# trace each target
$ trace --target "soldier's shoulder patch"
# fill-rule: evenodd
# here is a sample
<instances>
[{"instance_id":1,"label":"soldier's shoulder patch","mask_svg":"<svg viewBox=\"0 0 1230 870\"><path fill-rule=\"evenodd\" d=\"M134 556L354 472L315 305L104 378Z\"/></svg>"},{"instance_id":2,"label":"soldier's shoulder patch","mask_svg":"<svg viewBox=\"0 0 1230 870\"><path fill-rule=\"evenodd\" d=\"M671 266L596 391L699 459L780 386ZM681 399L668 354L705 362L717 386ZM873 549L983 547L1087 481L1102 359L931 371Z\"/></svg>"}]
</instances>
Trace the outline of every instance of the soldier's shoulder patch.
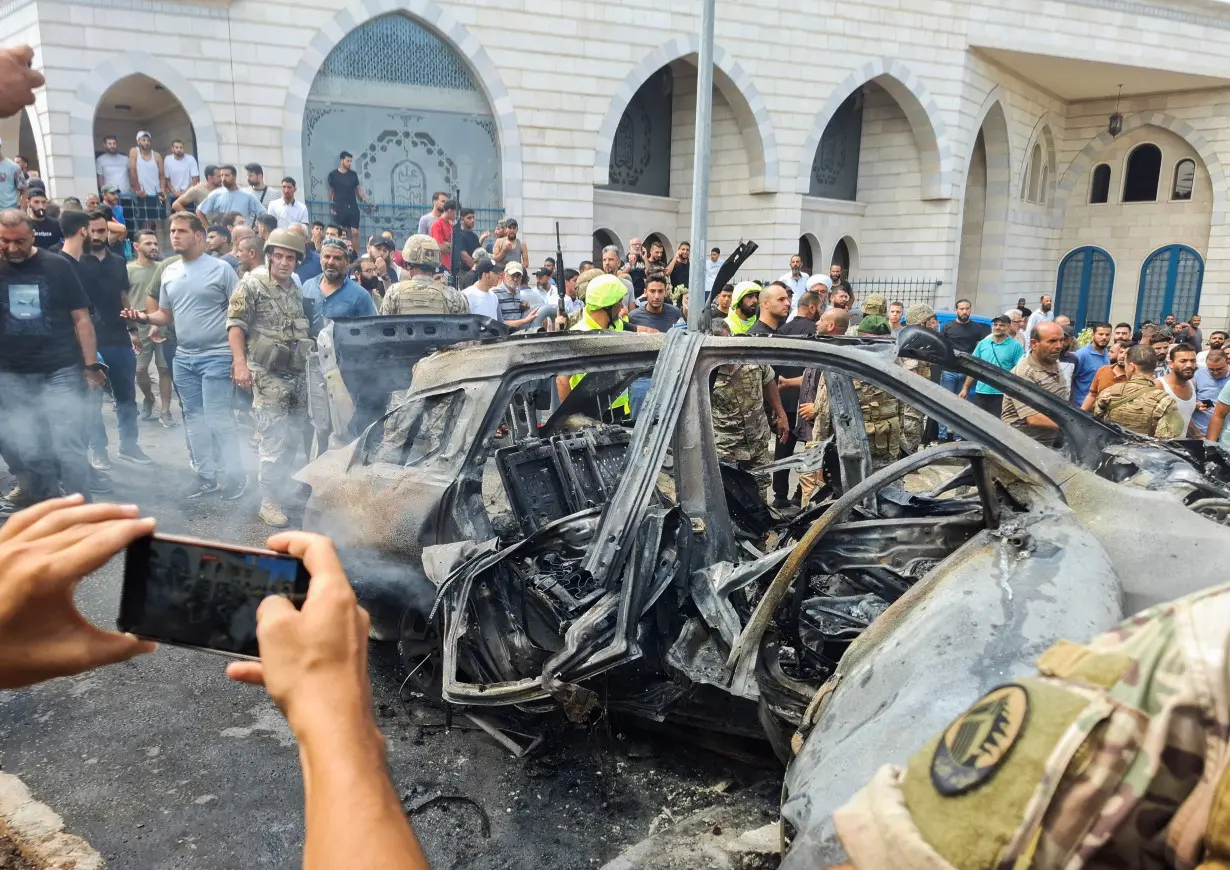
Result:
<instances>
[{"instance_id":1,"label":"soldier's shoulder patch","mask_svg":"<svg viewBox=\"0 0 1230 870\"><path fill-rule=\"evenodd\" d=\"M951 797L966 793L991 779L1008 755L1025 726L1029 712L1029 697L1026 688L1018 684L1006 684L992 690L952 722L940 738L931 765L931 781L941 795Z\"/></svg>"}]
</instances>

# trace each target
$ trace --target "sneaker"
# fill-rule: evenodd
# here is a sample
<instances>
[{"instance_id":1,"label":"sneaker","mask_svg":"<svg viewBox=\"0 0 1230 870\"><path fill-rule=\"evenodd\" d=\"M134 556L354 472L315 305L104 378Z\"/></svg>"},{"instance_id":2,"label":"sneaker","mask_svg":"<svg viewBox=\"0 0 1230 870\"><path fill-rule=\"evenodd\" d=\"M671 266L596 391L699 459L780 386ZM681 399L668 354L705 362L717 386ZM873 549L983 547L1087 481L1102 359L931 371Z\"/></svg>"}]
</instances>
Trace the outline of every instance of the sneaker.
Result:
<instances>
[{"instance_id":1,"label":"sneaker","mask_svg":"<svg viewBox=\"0 0 1230 870\"><path fill-rule=\"evenodd\" d=\"M216 479L202 477L198 477L197 481L189 491L185 494L184 498L189 499L195 499L221 492L222 488L218 483Z\"/></svg>"},{"instance_id":2,"label":"sneaker","mask_svg":"<svg viewBox=\"0 0 1230 870\"><path fill-rule=\"evenodd\" d=\"M289 524L289 520L278 503L270 499L263 499L259 513L260 520L267 525L274 528L286 528Z\"/></svg>"},{"instance_id":3,"label":"sneaker","mask_svg":"<svg viewBox=\"0 0 1230 870\"><path fill-rule=\"evenodd\" d=\"M134 444L121 446L118 452L118 457L123 460L144 465L152 464L153 460L146 454L142 450L138 445Z\"/></svg>"},{"instance_id":4,"label":"sneaker","mask_svg":"<svg viewBox=\"0 0 1230 870\"><path fill-rule=\"evenodd\" d=\"M90 494L105 494L113 492L112 482L107 474L100 473L96 470L91 476L89 487Z\"/></svg>"},{"instance_id":5,"label":"sneaker","mask_svg":"<svg viewBox=\"0 0 1230 870\"><path fill-rule=\"evenodd\" d=\"M174 428L178 425L173 418L171 413L169 412L164 412L159 415L159 422L163 428L168 429Z\"/></svg>"},{"instance_id":6,"label":"sneaker","mask_svg":"<svg viewBox=\"0 0 1230 870\"><path fill-rule=\"evenodd\" d=\"M222 491L222 498L225 500L237 500L243 496L249 483L249 477L244 475L236 479L230 479Z\"/></svg>"},{"instance_id":7,"label":"sneaker","mask_svg":"<svg viewBox=\"0 0 1230 870\"><path fill-rule=\"evenodd\" d=\"M100 451L90 450L89 455L89 461L92 468L97 471L108 471L112 469L113 465L105 448Z\"/></svg>"},{"instance_id":8,"label":"sneaker","mask_svg":"<svg viewBox=\"0 0 1230 870\"><path fill-rule=\"evenodd\" d=\"M143 399L142 408L140 415L140 419L144 421L148 421L152 419L154 414L155 402L154 398Z\"/></svg>"}]
</instances>

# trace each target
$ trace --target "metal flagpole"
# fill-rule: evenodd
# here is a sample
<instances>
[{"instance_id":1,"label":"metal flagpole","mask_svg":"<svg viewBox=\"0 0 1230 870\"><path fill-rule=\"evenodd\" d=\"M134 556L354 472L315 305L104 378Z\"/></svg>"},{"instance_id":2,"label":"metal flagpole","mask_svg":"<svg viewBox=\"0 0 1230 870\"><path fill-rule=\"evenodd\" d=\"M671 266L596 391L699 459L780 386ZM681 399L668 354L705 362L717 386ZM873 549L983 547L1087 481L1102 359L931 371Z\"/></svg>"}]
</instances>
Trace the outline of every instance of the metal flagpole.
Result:
<instances>
[{"instance_id":1,"label":"metal flagpole","mask_svg":"<svg viewBox=\"0 0 1230 870\"><path fill-rule=\"evenodd\" d=\"M694 159L690 232L691 252L688 290L689 304L689 329L699 329L700 318L706 303L705 280L708 244L707 239L710 172L712 96L713 86L713 55L716 0L701 0L701 38L699 50L694 139Z\"/></svg>"}]
</instances>

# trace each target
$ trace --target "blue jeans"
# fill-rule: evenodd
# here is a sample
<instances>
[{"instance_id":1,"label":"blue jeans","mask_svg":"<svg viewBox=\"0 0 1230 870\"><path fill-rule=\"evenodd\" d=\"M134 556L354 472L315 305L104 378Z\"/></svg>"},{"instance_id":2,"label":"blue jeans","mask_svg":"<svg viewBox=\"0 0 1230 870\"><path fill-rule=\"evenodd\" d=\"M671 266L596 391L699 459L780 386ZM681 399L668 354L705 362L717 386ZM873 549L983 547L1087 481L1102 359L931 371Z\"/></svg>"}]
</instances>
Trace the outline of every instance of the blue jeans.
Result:
<instances>
[{"instance_id":1,"label":"blue jeans","mask_svg":"<svg viewBox=\"0 0 1230 870\"><path fill-rule=\"evenodd\" d=\"M631 417L635 420L639 415L639 410L644 402L651 385L651 377L642 377L633 382L629 389L630 407Z\"/></svg>"},{"instance_id":2,"label":"blue jeans","mask_svg":"<svg viewBox=\"0 0 1230 870\"><path fill-rule=\"evenodd\" d=\"M13 471L25 493L39 501L60 495L61 482L66 493L82 493L88 500L91 473L87 457L87 388L80 366L72 366L48 373L28 374L0 372L0 439L4 444L7 459L15 460Z\"/></svg>"},{"instance_id":3,"label":"blue jeans","mask_svg":"<svg viewBox=\"0 0 1230 870\"><path fill-rule=\"evenodd\" d=\"M115 400L120 446L136 445L138 440L138 413L135 384L136 356L130 344L100 347L99 352L108 368L108 377ZM105 449L109 443L101 415L102 401L102 391L92 391L93 406L89 426L89 446L97 450Z\"/></svg>"},{"instance_id":4,"label":"blue jeans","mask_svg":"<svg viewBox=\"0 0 1230 870\"><path fill-rule=\"evenodd\" d=\"M183 409L188 440L201 477L213 480L221 473L242 474L242 465L231 407L233 392L231 377L232 355L228 352L212 354L186 354L180 351L173 356L174 381Z\"/></svg>"},{"instance_id":5,"label":"blue jeans","mask_svg":"<svg viewBox=\"0 0 1230 870\"><path fill-rule=\"evenodd\" d=\"M964 384L966 377L963 373L955 371L944 370L941 374L941 386L950 392L955 394L959 394ZM940 440L945 440L948 436L948 432L945 425L939 424L938 436Z\"/></svg>"}]
</instances>

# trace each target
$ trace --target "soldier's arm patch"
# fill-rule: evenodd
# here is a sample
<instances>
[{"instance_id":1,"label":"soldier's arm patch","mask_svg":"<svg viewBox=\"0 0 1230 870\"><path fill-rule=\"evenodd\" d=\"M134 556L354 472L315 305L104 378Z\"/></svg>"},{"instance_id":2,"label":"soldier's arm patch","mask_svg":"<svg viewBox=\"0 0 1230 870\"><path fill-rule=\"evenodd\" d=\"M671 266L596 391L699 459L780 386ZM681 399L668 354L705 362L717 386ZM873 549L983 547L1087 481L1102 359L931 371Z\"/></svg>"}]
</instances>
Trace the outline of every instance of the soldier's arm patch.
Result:
<instances>
[{"instance_id":1,"label":"soldier's arm patch","mask_svg":"<svg viewBox=\"0 0 1230 870\"><path fill-rule=\"evenodd\" d=\"M1007 757L1026 724L1029 712L1029 697L1026 688L1018 684L1007 684L991 691L962 714L943 733L934 752L930 771L932 783L940 794L949 797L963 794L990 780Z\"/></svg>"}]
</instances>

